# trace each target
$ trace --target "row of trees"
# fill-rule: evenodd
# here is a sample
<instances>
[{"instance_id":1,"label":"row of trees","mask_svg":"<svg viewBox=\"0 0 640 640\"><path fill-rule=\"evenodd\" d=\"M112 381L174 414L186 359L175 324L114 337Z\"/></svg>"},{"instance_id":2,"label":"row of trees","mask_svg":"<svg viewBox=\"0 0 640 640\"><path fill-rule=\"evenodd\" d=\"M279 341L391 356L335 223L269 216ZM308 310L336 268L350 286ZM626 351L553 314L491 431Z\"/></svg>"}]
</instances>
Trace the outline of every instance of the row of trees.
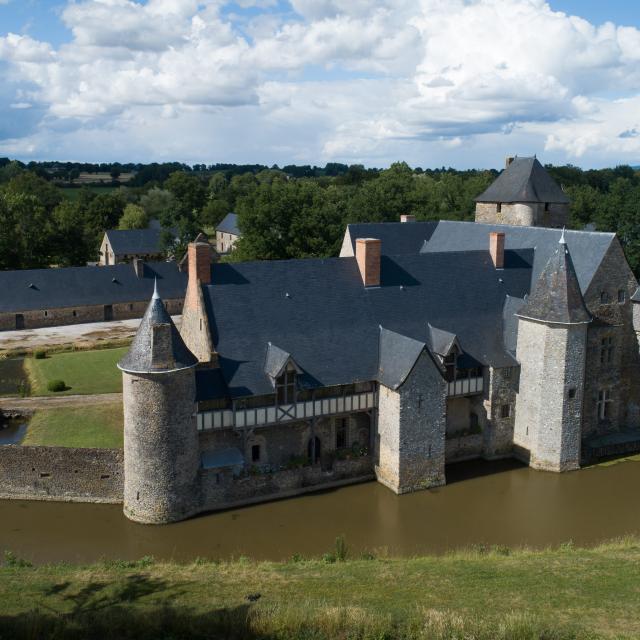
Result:
<instances>
[{"instance_id":1,"label":"row of trees","mask_svg":"<svg viewBox=\"0 0 640 640\"><path fill-rule=\"evenodd\" d=\"M400 214L414 214L418 220L460 219L474 220L475 199L497 176L497 171L458 171L451 169L421 170L399 162L382 171L355 165L326 165L322 175L295 177L290 171L247 164L251 171L237 172L226 165L219 171L198 171L179 165L145 165L175 169L162 179L151 180L143 186L121 187L106 193L95 193L89 189L63 190L20 163L6 162L0 167L0 269L82 264L97 259L97 250L104 230L115 228L145 228L151 219L158 219L165 230L165 247L179 258L190 240L200 231L211 233L228 211L237 211L242 238L228 260L282 259L337 255L346 224L354 222L398 221ZM640 274L640 171L627 166L610 169L584 171L572 166L546 167L572 198L572 227L581 229L590 224L602 231L618 232L634 270ZM178 246L170 246L173 232L178 234Z\"/></svg>"}]
</instances>

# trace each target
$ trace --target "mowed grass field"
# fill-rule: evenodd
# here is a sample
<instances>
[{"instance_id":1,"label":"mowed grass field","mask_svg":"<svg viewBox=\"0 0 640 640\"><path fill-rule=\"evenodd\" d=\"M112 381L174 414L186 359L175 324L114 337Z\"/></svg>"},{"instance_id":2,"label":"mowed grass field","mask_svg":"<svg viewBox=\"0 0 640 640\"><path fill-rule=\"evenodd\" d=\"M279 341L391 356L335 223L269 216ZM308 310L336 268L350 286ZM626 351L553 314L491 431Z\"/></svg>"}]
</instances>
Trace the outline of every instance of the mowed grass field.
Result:
<instances>
[{"instance_id":1,"label":"mowed grass field","mask_svg":"<svg viewBox=\"0 0 640 640\"><path fill-rule=\"evenodd\" d=\"M335 556L312 560L297 559L282 563L254 562L245 559L224 563L197 561L189 565L155 563L150 557L135 563L110 561L90 566L52 565L35 568L21 567L18 560L9 556L10 565L0 569L0 638L115 638L145 640L196 638L295 640L353 639L366 640L581 640L640 637L640 540L631 538L590 549L576 549L568 545L552 550L535 551L499 549L456 552L448 556L405 559L348 559L337 562Z\"/></svg>"},{"instance_id":2,"label":"mowed grass field","mask_svg":"<svg viewBox=\"0 0 640 640\"><path fill-rule=\"evenodd\" d=\"M121 402L103 405L91 405L37 410L30 422L22 445L93 448L123 448L123 410Z\"/></svg>"},{"instance_id":3,"label":"mowed grass field","mask_svg":"<svg viewBox=\"0 0 640 640\"><path fill-rule=\"evenodd\" d=\"M31 395L40 395L99 394L121 392L121 372L117 369L116 364L127 351L127 347L120 348L56 353L49 355L43 359L28 358L24 360L31 384ZM52 392L47 389L48 382L55 379L62 380L66 383L67 389L62 392Z\"/></svg>"}]
</instances>

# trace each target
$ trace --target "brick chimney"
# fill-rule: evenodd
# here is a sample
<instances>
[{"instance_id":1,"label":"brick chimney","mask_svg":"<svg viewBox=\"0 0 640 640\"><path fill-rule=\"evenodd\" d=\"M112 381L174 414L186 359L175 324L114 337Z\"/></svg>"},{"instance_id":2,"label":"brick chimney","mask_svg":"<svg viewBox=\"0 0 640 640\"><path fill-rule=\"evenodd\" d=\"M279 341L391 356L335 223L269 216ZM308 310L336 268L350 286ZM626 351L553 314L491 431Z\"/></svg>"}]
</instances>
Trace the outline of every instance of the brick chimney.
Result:
<instances>
[{"instance_id":1,"label":"brick chimney","mask_svg":"<svg viewBox=\"0 0 640 640\"><path fill-rule=\"evenodd\" d=\"M490 253L495 269L504 269L504 256L505 234L504 232L490 232Z\"/></svg>"},{"instance_id":2,"label":"brick chimney","mask_svg":"<svg viewBox=\"0 0 640 640\"><path fill-rule=\"evenodd\" d=\"M190 281L195 277L202 284L209 284L211 281L211 261L212 257L210 244L206 241L196 238L196 241L188 244L188 272Z\"/></svg>"},{"instance_id":3,"label":"brick chimney","mask_svg":"<svg viewBox=\"0 0 640 640\"><path fill-rule=\"evenodd\" d=\"M403 214L400 217L400 221L403 223L411 222L415 222L417 220L416 219L415 215Z\"/></svg>"},{"instance_id":4,"label":"brick chimney","mask_svg":"<svg viewBox=\"0 0 640 640\"><path fill-rule=\"evenodd\" d=\"M506 168L513 162L515 158L510 156L506 158L505 163L505 168Z\"/></svg>"},{"instance_id":5,"label":"brick chimney","mask_svg":"<svg viewBox=\"0 0 640 640\"><path fill-rule=\"evenodd\" d=\"M356 258L364 286L369 287L380 286L381 240L372 238L356 238Z\"/></svg>"},{"instance_id":6,"label":"brick chimney","mask_svg":"<svg viewBox=\"0 0 640 640\"><path fill-rule=\"evenodd\" d=\"M144 261L140 258L134 258L133 261L133 267L137 278L142 278L144 275Z\"/></svg>"}]
</instances>

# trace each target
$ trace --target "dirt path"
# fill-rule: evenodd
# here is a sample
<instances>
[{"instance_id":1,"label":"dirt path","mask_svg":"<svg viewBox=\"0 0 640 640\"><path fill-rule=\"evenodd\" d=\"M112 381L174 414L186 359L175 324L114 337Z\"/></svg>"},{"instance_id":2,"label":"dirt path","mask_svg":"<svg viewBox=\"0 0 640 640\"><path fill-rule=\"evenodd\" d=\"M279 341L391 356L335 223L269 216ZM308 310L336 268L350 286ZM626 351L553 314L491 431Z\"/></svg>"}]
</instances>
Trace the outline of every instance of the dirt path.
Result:
<instances>
[{"instance_id":1,"label":"dirt path","mask_svg":"<svg viewBox=\"0 0 640 640\"><path fill-rule=\"evenodd\" d=\"M122 393L109 393L107 394L81 395L53 396L21 397L8 397L0 398L0 410L10 410L17 411L21 410L32 411L45 408L70 407L81 407L89 405L103 405L117 403L122 403Z\"/></svg>"}]
</instances>

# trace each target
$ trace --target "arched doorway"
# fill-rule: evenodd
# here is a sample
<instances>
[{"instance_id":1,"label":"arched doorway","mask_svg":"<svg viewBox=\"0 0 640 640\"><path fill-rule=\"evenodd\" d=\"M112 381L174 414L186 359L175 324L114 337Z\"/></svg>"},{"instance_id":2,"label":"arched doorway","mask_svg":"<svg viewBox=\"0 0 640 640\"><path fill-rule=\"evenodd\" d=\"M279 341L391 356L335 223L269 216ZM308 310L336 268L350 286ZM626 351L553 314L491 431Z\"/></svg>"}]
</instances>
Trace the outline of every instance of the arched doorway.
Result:
<instances>
[{"instance_id":1,"label":"arched doorway","mask_svg":"<svg viewBox=\"0 0 640 640\"><path fill-rule=\"evenodd\" d=\"M309 439L308 446L308 457L312 464L316 464L320 461L321 453L321 443L319 437L314 437Z\"/></svg>"}]
</instances>

